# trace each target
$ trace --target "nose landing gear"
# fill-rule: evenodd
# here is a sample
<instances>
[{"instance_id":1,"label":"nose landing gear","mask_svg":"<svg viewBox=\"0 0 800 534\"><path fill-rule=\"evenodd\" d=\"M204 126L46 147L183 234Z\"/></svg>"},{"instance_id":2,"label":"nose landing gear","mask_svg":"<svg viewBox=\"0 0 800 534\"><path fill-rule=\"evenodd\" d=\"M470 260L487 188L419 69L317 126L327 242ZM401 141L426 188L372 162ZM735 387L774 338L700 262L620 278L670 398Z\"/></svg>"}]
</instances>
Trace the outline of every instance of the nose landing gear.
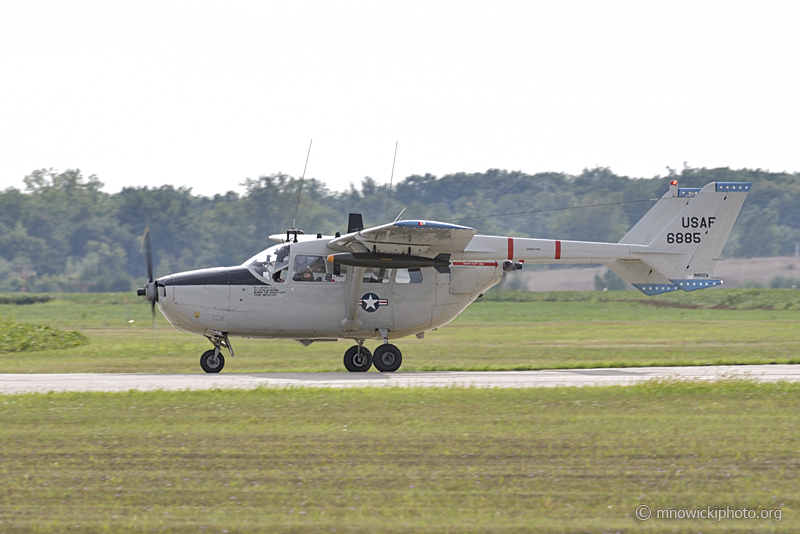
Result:
<instances>
[{"instance_id":1,"label":"nose landing gear","mask_svg":"<svg viewBox=\"0 0 800 534\"><path fill-rule=\"evenodd\" d=\"M200 362L201 368L207 373L219 373L224 366L225 360L222 354L215 354L219 349L212 349L205 352L201 355Z\"/></svg>"},{"instance_id":2,"label":"nose landing gear","mask_svg":"<svg viewBox=\"0 0 800 534\"><path fill-rule=\"evenodd\" d=\"M214 349L206 351L201 355L200 362L201 368L207 373L218 373L224 368L225 360L221 352L221 347L227 348L231 356L234 357L234 351L226 333L214 331L214 337L206 336L214 345Z\"/></svg>"}]
</instances>

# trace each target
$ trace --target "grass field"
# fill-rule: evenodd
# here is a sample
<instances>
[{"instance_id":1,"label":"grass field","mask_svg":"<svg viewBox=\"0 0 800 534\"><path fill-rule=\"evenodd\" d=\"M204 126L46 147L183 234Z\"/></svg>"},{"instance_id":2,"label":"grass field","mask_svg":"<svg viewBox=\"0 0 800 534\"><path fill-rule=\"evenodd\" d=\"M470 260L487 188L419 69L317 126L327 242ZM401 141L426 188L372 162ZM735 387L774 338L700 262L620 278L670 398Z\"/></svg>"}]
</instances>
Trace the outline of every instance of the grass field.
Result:
<instances>
[{"instance_id":1,"label":"grass field","mask_svg":"<svg viewBox=\"0 0 800 534\"><path fill-rule=\"evenodd\" d=\"M625 387L506 390L464 389L271 389L187 392L0 395L0 532L592 532L797 532L800 528L800 426L797 418L800 384L755 384L743 380L708 384L677 382ZM794 292L754 292L709 291L703 299L693 294L645 301L628 293L497 294L468 308L454 323L422 339L399 340L405 355L404 369L523 369L617 365L798 362L800 311ZM41 323L86 334L88 345L60 350L0 354L0 372L199 372L198 357L209 345L205 339L174 331L161 317L154 335L146 302L126 295L61 295L50 301L27 305L0 304L0 316L20 322ZM303 346L291 341L236 340L237 358L227 360L226 372L340 371L345 342ZM673 520L657 518L657 509L693 510L699 508L772 510L773 519ZM634 510L645 503L654 511L648 522L635 519Z\"/></svg>"},{"instance_id":2,"label":"grass field","mask_svg":"<svg viewBox=\"0 0 800 534\"><path fill-rule=\"evenodd\" d=\"M579 292L491 294L466 309L453 323L427 335L425 340L406 338L396 341L404 354L403 371L438 370L505 370L579 367L769 363L800 363L800 292L791 290L712 290L649 300L634 292ZM23 322L34 322L82 332L90 339L87 345L61 350L0 354L0 373L113 372L153 372L174 373L199 372L199 355L211 346L204 338L175 331L159 314L156 329L151 328L148 303L131 295L109 294L67 294L44 303L25 305L0 305L0 316ZM227 359L225 372L342 371L342 355L349 342L319 343L306 348L292 341L232 339L238 356Z\"/></svg>"},{"instance_id":3,"label":"grass field","mask_svg":"<svg viewBox=\"0 0 800 534\"><path fill-rule=\"evenodd\" d=\"M797 532L800 528L800 430L795 412L800 401L800 385L762 385L733 381L713 384L672 383L625 387L509 390L443 389L310 389L99 394L45 394L0 397L0 532L543 532ZM780 510L781 520L657 520L656 509L708 507ZM634 511L641 503L651 507L654 516L645 523L634 518Z\"/></svg>"}]
</instances>

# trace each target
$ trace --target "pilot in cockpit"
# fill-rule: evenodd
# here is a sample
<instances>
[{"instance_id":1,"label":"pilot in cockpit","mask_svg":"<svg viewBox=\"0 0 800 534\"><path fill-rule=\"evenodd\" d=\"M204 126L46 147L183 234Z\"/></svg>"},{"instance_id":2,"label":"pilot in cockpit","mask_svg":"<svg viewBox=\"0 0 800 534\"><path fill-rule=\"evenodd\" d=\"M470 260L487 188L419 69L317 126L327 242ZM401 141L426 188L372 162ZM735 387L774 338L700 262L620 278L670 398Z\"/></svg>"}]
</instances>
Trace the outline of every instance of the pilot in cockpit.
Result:
<instances>
[{"instance_id":1,"label":"pilot in cockpit","mask_svg":"<svg viewBox=\"0 0 800 534\"><path fill-rule=\"evenodd\" d=\"M286 273L285 271L288 270L288 259L290 250L288 249L291 248L287 246L279 249L276 254L276 260L272 263L270 268L272 280L280 283L284 282Z\"/></svg>"},{"instance_id":2,"label":"pilot in cockpit","mask_svg":"<svg viewBox=\"0 0 800 534\"><path fill-rule=\"evenodd\" d=\"M298 255L295 259L293 280L298 281L325 281L326 271L325 259L321 256L312 256Z\"/></svg>"}]
</instances>

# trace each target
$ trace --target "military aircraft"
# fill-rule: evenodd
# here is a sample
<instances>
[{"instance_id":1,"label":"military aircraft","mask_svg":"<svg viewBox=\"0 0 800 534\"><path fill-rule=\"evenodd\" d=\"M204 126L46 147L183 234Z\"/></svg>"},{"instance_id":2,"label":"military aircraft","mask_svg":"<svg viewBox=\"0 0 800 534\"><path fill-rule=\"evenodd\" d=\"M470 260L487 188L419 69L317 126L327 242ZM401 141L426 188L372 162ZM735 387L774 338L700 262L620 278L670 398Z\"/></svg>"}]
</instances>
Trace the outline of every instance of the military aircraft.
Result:
<instances>
[{"instance_id":1,"label":"military aircraft","mask_svg":"<svg viewBox=\"0 0 800 534\"><path fill-rule=\"evenodd\" d=\"M221 267L177 273L154 279L148 232L144 235L148 282L136 292L155 306L176 329L207 337L214 348L203 353L199 363L208 374L221 371L225 362L222 347L234 356L230 337L295 339L305 346L315 342L349 339L356 343L344 352L344 367L351 372L365 372L373 366L380 372L393 372L400 368L403 354L391 341L412 335L422 339L427 332L448 324L483 293L501 281L504 273L521 269L523 264L603 264L647 295L711 288L723 282L712 273L752 183L711 182L702 188L680 188L673 179L668 190L619 243L588 242L481 235L475 228L427 220L403 220L364 229L361 215L351 213L346 235L307 235L295 229L269 237L278 242L236 267ZM379 346L371 353L363 344L368 340L378 340Z\"/></svg>"}]
</instances>

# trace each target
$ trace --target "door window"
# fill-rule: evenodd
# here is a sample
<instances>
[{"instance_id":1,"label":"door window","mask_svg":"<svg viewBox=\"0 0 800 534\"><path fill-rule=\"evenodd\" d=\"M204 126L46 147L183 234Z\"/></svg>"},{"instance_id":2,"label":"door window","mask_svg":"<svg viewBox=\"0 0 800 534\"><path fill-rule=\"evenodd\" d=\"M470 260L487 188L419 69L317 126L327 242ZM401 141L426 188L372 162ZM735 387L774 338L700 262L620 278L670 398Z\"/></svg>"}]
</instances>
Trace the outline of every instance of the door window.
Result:
<instances>
[{"instance_id":1,"label":"door window","mask_svg":"<svg viewBox=\"0 0 800 534\"><path fill-rule=\"evenodd\" d=\"M366 268L364 274L363 283L388 283L391 277L392 269L376 268Z\"/></svg>"},{"instance_id":2,"label":"door window","mask_svg":"<svg viewBox=\"0 0 800 534\"><path fill-rule=\"evenodd\" d=\"M299 282L342 282L346 281L346 271L340 264L328 262L324 256L315 255L297 254L294 259L292 280Z\"/></svg>"},{"instance_id":3,"label":"door window","mask_svg":"<svg viewBox=\"0 0 800 534\"><path fill-rule=\"evenodd\" d=\"M421 283L423 280L422 273L420 268L413 268L409 269L397 269L395 277L395 282L399 284L412 284Z\"/></svg>"}]
</instances>

